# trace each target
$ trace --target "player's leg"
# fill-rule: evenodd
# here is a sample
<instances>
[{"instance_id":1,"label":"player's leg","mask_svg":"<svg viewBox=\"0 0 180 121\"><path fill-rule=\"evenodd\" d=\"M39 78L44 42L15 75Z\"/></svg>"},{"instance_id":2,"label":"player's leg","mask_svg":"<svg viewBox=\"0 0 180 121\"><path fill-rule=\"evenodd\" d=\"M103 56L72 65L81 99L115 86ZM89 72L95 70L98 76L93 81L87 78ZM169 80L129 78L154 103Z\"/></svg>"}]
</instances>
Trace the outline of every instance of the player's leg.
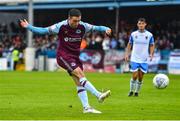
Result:
<instances>
[{"instance_id":1,"label":"player's leg","mask_svg":"<svg viewBox=\"0 0 180 121\"><path fill-rule=\"evenodd\" d=\"M104 99L110 95L110 91L108 91L104 93L102 93L96 89L90 81L88 81L84 74L84 73L80 67L78 67L72 71L71 74L75 76L79 79L80 85L84 87L85 89L89 91L98 98L100 102L103 101L104 101Z\"/></svg>"},{"instance_id":2,"label":"player's leg","mask_svg":"<svg viewBox=\"0 0 180 121\"><path fill-rule=\"evenodd\" d=\"M143 77L145 73L147 73L148 68L148 64L144 63L141 63L140 66L140 70L138 72L138 80L136 84L135 95L136 96L138 96L139 90L140 92L143 82Z\"/></svg>"},{"instance_id":3,"label":"player's leg","mask_svg":"<svg viewBox=\"0 0 180 121\"><path fill-rule=\"evenodd\" d=\"M93 94L98 98L99 98L105 93L102 93L97 90L96 89L85 77L85 76L81 68L79 67L78 67L71 72L71 73L73 77L76 84L80 87L82 87L79 89L83 90L82 89L84 90L85 89L89 91ZM84 107L83 113L101 113L101 112L93 108L88 105L85 106L87 107ZM83 99L85 99L84 96L85 96L84 94L82 98L81 94L78 94L81 100L82 104L85 102L86 102L87 104L88 100L86 97L86 100ZM86 96L87 97L87 93Z\"/></svg>"},{"instance_id":4,"label":"player's leg","mask_svg":"<svg viewBox=\"0 0 180 121\"><path fill-rule=\"evenodd\" d=\"M136 81L138 77L138 71L136 71L132 73L132 77L130 81L130 91L128 95L128 96L132 96L135 90L136 86Z\"/></svg>"},{"instance_id":5,"label":"player's leg","mask_svg":"<svg viewBox=\"0 0 180 121\"><path fill-rule=\"evenodd\" d=\"M77 61L76 63L76 59L70 58L72 59L67 59L62 57L62 56L58 57L57 56L57 61L58 65L67 70L69 74L70 74L75 82L75 83L77 86L79 92L85 89L88 90L86 89L87 85L86 87L87 84L84 85L86 86L82 86L81 82L80 84L80 79L84 78L85 76L82 70L83 70L82 65L81 63ZM84 92L82 97L82 95L77 95L79 96L81 101L82 101L82 103L86 108L85 107L83 112L86 113L101 113L101 112L94 109L89 106L88 107L88 102L87 97L85 93Z\"/></svg>"},{"instance_id":6,"label":"player's leg","mask_svg":"<svg viewBox=\"0 0 180 121\"><path fill-rule=\"evenodd\" d=\"M130 91L128 95L128 96L132 96L135 90L136 82L136 81L138 77L138 69L139 67L137 63L133 62L131 62L130 67L131 65L131 69L130 69L132 73L132 78L130 80Z\"/></svg>"},{"instance_id":7,"label":"player's leg","mask_svg":"<svg viewBox=\"0 0 180 121\"><path fill-rule=\"evenodd\" d=\"M87 92L85 88L84 87L80 85L78 78L72 75L72 77L77 87L77 90L78 96L82 104L83 108L84 109L90 107L88 100Z\"/></svg>"},{"instance_id":8,"label":"player's leg","mask_svg":"<svg viewBox=\"0 0 180 121\"><path fill-rule=\"evenodd\" d=\"M85 113L102 113L94 109L91 109L88 102L88 98L86 90L83 86L82 87L79 81L79 78L71 73L76 67L72 66L73 64L74 66L74 61L72 65L72 60L71 60L64 58L62 57L64 56L59 56L61 57L57 57L57 61L58 65L65 69L66 71L67 69L67 71L74 81L77 87L78 94L78 98L79 97L81 102L83 106L83 109L86 111L82 111ZM83 76L82 73L81 76ZM85 109L89 109L87 110L85 110ZM78 75L80 75L79 73Z\"/></svg>"},{"instance_id":9,"label":"player's leg","mask_svg":"<svg viewBox=\"0 0 180 121\"><path fill-rule=\"evenodd\" d=\"M80 67L78 67L72 71L71 74L77 78L78 79L76 83L79 84L87 90L91 92L91 93L97 97L99 97L101 93L88 81Z\"/></svg>"},{"instance_id":10,"label":"player's leg","mask_svg":"<svg viewBox=\"0 0 180 121\"><path fill-rule=\"evenodd\" d=\"M140 70L138 72L138 79L136 83L135 92L134 96L138 96L138 94L142 86L142 81L144 73Z\"/></svg>"}]
</instances>

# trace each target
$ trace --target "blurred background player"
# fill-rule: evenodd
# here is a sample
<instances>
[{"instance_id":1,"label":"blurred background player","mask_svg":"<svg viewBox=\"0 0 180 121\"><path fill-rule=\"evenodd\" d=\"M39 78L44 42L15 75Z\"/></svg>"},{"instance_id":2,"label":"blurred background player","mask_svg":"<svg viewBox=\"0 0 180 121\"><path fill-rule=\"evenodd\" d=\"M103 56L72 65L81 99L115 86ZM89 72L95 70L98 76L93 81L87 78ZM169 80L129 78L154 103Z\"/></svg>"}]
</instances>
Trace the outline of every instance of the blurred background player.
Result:
<instances>
[{"instance_id":1,"label":"blurred background player","mask_svg":"<svg viewBox=\"0 0 180 121\"><path fill-rule=\"evenodd\" d=\"M110 94L110 90L103 92L98 91L87 79L84 74L82 64L79 59L80 49L81 42L83 37L86 32L93 31L93 30L98 31L104 32L108 35L112 34L111 33L111 29L107 27L103 26L97 26L82 22L81 19L81 12L77 9L71 9L68 14L68 19L58 23L46 28L36 27L35 27L31 25L25 20L21 20L20 23L21 26L35 33L42 34L58 34L59 41L59 45L57 51L57 63L63 68L71 75L77 86L78 95L82 103L84 111L82 112L87 113L101 113L100 111L96 110L89 105L88 100L87 94L86 90L90 91L92 94L96 96L99 101L99 102L103 102L105 98L107 98Z\"/></svg>"},{"instance_id":2,"label":"blurred background player","mask_svg":"<svg viewBox=\"0 0 180 121\"><path fill-rule=\"evenodd\" d=\"M134 96L138 96L138 94L141 88L143 80L143 76L145 72L146 74L148 70L148 65L147 60L148 62L148 57L150 57L150 61L152 60L154 51L154 39L152 33L151 33L145 29L145 28L147 24L145 18L139 18L137 24L138 30L131 33L130 38L128 43L126 52L125 56L125 60L127 61L129 60L129 56L132 48L132 50L130 62L130 69L132 73L132 77L130 81L130 91L128 95L128 96L132 96L134 93Z\"/></svg>"}]
</instances>

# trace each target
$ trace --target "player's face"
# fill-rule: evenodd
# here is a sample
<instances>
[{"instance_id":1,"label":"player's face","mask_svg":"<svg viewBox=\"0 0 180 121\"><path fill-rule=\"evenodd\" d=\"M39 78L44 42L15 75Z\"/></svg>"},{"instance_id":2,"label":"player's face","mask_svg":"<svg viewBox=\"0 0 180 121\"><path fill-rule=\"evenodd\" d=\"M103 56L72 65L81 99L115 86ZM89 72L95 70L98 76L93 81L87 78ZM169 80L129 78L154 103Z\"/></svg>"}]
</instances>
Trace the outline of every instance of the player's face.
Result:
<instances>
[{"instance_id":1,"label":"player's face","mask_svg":"<svg viewBox=\"0 0 180 121\"><path fill-rule=\"evenodd\" d=\"M144 30L147 24L145 23L147 22L142 21L138 21L137 25L139 30Z\"/></svg>"},{"instance_id":2,"label":"player's face","mask_svg":"<svg viewBox=\"0 0 180 121\"><path fill-rule=\"evenodd\" d=\"M73 17L69 17L69 23L72 28L77 28L79 24L79 23L81 20L81 16L78 17L74 16Z\"/></svg>"}]
</instances>

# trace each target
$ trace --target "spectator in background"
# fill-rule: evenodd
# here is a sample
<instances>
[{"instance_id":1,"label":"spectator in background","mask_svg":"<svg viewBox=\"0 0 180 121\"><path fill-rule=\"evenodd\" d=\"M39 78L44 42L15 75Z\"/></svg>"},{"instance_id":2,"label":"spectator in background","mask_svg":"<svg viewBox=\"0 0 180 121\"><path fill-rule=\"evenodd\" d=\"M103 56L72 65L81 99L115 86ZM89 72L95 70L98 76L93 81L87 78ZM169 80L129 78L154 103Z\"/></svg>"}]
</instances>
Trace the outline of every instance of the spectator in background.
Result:
<instances>
[{"instance_id":1,"label":"spectator in background","mask_svg":"<svg viewBox=\"0 0 180 121\"><path fill-rule=\"evenodd\" d=\"M116 39L114 38L112 38L110 42L110 45L111 49L117 49L118 45L118 43Z\"/></svg>"},{"instance_id":2,"label":"spectator in background","mask_svg":"<svg viewBox=\"0 0 180 121\"><path fill-rule=\"evenodd\" d=\"M178 31L176 40L174 44L174 47L175 49L179 48L180 50L180 31Z\"/></svg>"},{"instance_id":3,"label":"spectator in background","mask_svg":"<svg viewBox=\"0 0 180 121\"><path fill-rule=\"evenodd\" d=\"M124 41L122 33L119 33L118 45L118 49L124 49L126 45L125 44L125 39Z\"/></svg>"},{"instance_id":4,"label":"spectator in background","mask_svg":"<svg viewBox=\"0 0 180 121\"><path fill-rule=\"evenodd\" d=\"M101 50L102 50L102 46L103 36L101 34L93 33L92 38L89 44L88 49Z\"/></svg>"},{"instance_id":5,"label":"spectator in background","mask_svg":"<svg viewBox=\"0 0 180 121\"><path fill-rule=\"evenodd\" d=\"M110 38L107 36L106 36L103 41L102 44L103 50L106 52L110 50Z\"/></svg>"},{"instance_id":6,"label":"spectator in background","mask_svg":"<svg viewBox=\"0 0 180 121\"><path fill-rule=\"evenodd\" d=\"M80 47L81 50L85 49L87 46L87 41L84 39L82 39Z\"/></svg>"},{"instance_id":7,"label":"spectator in background","mask_svg":"<svg viewBox=\"0 0 180 121\"><path fill-rule=\"evenodd\" d=\"M3 47L0 43L0 58L3 57Z\"/></svg>"},{"instance_id":8,"label":"spectator in background","mask_svg":"<svg viewBox=\"0 0 180 121\"><path fill-rule=\"evenodd\" d=\"M19 60L19 52L18 47L15 47L13 51L12 52L12 58L14 63L13 68L15 71L16 69L16 67Z\"/></svg>"},{"instance_id":9,"label":"spectator in background","mask_svg":"<svg viewBox=\"0 0 180 121\"><path fill-rule=\"evenodd\" d=\"M49 36L48 48L51 48L52 46L55 47L56 50L57 46L57 40L56 36L52 35Z\"/></svg>"},{"instance_id":10,"label":"spectator in background","mask_svg":"<svg viewBox=\"0 0 180 121\"><path fill-rule=\"evenodd\" d=\"M101 50L120 49L124 49L127 44L129 40L129 33L133 31L135 27L130 22L134 21L133 20L129 21L130 20L120 20L119 23L119 37L115 40L105 36L100 33L94 32L87 33L87 35L85 35L86 45L84 39L82 43L87 46L82 48ZM154 33L154 38L155 36L157 50L161 51L165 49L171 50L172 49L180 49L180 30L179 32L180 26L180 20L175 20L163 22L161 23L162 20L158 20L157 22L153 21L148 25L148 30L149 30ZM19 50L21 54L26 47L26 43L28 43L22 40L25 40L26 34L25 35L26 30L24 29L20 29L17 23L16 22L12 22L12 23L8 25L9 24L0 23L0 42L2 46L3 54L5 56L9 53L11 53L14 48L14 46L19 46ZM57 40L56 36L51 36L47 35L43 36L36 36L35 34L33 46L36 48L36 57L41 54L42 54L48 50L55 50L57 47ZM20 34L20 33L25 33L21 35ZM46 22L49 21L48 19Z\"/></svg>"}]
</instances>

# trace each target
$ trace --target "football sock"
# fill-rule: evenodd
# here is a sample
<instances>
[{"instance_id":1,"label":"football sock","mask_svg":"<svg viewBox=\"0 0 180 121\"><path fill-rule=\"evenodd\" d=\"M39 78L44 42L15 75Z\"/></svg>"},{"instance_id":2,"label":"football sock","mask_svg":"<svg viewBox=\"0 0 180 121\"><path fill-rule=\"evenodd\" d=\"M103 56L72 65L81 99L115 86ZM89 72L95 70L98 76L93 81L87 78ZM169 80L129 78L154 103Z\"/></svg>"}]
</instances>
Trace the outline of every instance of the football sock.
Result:
<instances>
[{"instance_id":1,"label":"football sock","mask_svg":"<svg viewBox=\"0 0 180 121\"><path fill-rule=\"evenodd\" d=\"M137 94L140 90L142 85L142 81L137 81L136 83L136 87L135 92L137 92Z\"/></svg>"},{"instance_id":2,"label":"football sock","mask_svg":"<svg viewBox=\"0 0 180 121\"><path fill-rule=\"evenodd\" d=\"M134 92L136 84L136 80L131 79L130 82L130 92Z\"/></svg>"},{"instance_id":3,"label":"football sock","mask_svg":"<svg viewBox=\"0 0 180 121\"><path fill-rule=\"evenodd\" d=\"M91 107L90 106L88 100L87 92L84 87L80 86L77 86L77 90L78 96L83 106L83 108Z\"/></svg>"},{"instance_id":4,"label":"football sock","mask_svg":"<svg viewBox=\"0 0 180 121\"><path fill-rule=\"evenodd\" d=\"M85 89L89 91L94 95L97 97L99 97L101 94L102 93L98 91L88 80L84 77L80 79L80 83Z\"/></svg>"}]
</instances>

